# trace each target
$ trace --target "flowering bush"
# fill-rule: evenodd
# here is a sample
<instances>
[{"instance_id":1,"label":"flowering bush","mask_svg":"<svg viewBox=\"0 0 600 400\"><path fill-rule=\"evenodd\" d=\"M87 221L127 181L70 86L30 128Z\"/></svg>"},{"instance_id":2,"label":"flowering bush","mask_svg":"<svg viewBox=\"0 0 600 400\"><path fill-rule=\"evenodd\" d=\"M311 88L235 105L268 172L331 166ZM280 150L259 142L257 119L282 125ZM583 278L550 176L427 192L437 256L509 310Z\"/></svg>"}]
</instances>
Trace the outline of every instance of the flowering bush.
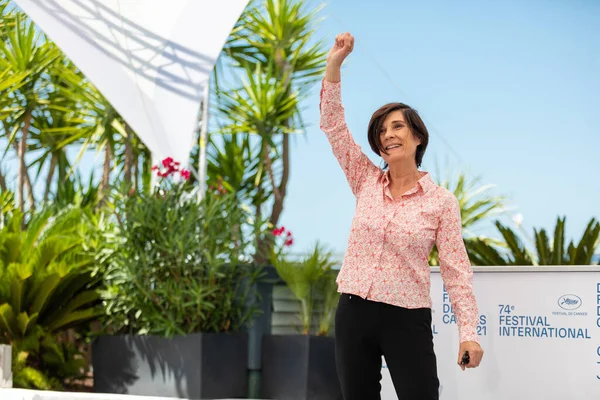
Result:
<instances>
[{"instance_id":1,"label":"flowering bush","mask_svg":"<svg viewBox=\"0 0 600 400\"><path fill-rule=\"evenodd\" d=\"M180 162L174 161L172 157L166 157L162 162L162 169L157 165L153 166L152 170L157 172L158 177L165 178L179 175L183 180L188 180L190 176L190 171L186 169L180 168Z\"/></svg>"},{"instance_id":2,"label":"flowering bush","mask_svg":"<svg viewBox=\"0 0 600 400\"><path fill-rule=\"evenodd\" d=\"M285 247L289 247L293 245L294 241L291 231L286 230L286 228L282 226L273 230L273 234L277 240L277 238L281 239L278 241L282 242L283 246L282 247L280 242L279 248Z\"/></svg>"},{"instance_id":3,"label":"flowering bush","mask_svg":"<svg viewBox=\"0 0 600 400\"><path fill-rule=\"evenodd\" d=\"M257 311L254 301L253 285L261 271L247 263L252 247L251 236L245 235L243 229L248 227L249 215L239 204L234 194L208 191L200 202L190 194L191 185L187 183L188 173L169 157L162 162L162 168L154 168L161 179L161 187L153 194L126 197L119 209L118 217L121 227L121 242L119 253L106 273L107 290L104 294L108 333L154 334L167 337L195 332L219 332L243 330L253 319ZM175 182L170 178L179 174L185 181Z\"/></svg>"}]
</instances>

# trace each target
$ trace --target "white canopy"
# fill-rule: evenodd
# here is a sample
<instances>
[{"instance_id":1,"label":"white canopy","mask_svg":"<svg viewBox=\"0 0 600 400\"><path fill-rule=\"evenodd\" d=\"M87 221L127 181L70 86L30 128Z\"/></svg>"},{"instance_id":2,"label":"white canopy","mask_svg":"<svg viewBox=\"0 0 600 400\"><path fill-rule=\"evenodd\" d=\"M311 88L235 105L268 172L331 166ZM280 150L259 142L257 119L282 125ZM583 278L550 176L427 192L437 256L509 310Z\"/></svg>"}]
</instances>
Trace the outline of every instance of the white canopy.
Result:
<instances>
[{"instance_id":1,"label":"white canopy","mask_svg":"<svg viewBox=\"0 0 600 400\"><path fill-rule=\"evenodd\" d=\"M155 159L170 156L186 166L192 145L202 94L217 59L235 23L247 5L248 0L45 0L14 0L23 11L53 40L96 86L133 129L152 152Z\"/></svg>"}]
</instances>

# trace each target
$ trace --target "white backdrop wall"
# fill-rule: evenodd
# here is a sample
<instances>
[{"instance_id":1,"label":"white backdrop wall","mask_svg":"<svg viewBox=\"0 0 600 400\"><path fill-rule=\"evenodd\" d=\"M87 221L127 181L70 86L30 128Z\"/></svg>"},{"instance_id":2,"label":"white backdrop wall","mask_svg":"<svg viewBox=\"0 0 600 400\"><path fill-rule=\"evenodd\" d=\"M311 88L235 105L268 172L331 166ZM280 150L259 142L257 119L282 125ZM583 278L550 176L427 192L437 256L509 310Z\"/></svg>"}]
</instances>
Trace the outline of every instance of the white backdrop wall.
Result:
<instances>
[{"instance_id":1,"label":"white backdrop wall","mask_svg":"<svg viewBox=\"0 0 600 400\"><path fill-rule=\"evenodd\" d=\"M433 327L434 341L441 387L441 400L503 400L508 399L531 400L600 400L600 269L596 266L576 267L520 267L474 268L474 288L480 310L479 335L485 352L483 362L479 368L462 371L456 364L458 357L458 331L448 296L439 273L432 273ZM389 373L384 363L382 387L382 400L397 400Z\"/></svg>"},{"instance_id":2,"label":"white backdrop wall","mask_svg":"<svg viewBox=\"0 0 600 400\"><path fill-rule=\"evenodd\" d=\"M479 333L485 354L480 368L463 371L456 365L458 354L458 332L449 300L438 270L432 274L432 296L434 307L432 328L441 384L441 400L600 400L600 268L596 266L575 267L514 267L474 268L474 287L480 311ZM10 400L101 400L124 400L144 397L115 395L32 391L17 389L0 389L0 398ZM384 364L382 371L382 400L397 400L389 372Z\"/></svg>"}]
</instances>

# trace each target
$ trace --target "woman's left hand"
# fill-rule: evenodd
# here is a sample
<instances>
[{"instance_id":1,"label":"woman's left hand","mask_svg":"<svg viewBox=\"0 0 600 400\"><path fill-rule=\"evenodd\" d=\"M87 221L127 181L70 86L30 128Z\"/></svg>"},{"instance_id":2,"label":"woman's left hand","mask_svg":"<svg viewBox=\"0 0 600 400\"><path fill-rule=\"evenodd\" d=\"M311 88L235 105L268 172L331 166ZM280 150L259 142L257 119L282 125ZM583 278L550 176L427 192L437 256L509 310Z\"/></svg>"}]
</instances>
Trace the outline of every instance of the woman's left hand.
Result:
<instances>
[{"instance_id":1,"label":"woman's left hand","mask_svg":"<svg viewBox=\"0 0 600 400\"><path fill-rule=\"evenodd\" d=\"M478 367L480 363L484 353L482 347L477 342L471 341L467 341L460 344L458 359L458 364L464 372L465 368L474 368ZM465 365L461 364L462 357L466 351L468 351L470 359L468 364Z\"/></svg>"}]
</instances>

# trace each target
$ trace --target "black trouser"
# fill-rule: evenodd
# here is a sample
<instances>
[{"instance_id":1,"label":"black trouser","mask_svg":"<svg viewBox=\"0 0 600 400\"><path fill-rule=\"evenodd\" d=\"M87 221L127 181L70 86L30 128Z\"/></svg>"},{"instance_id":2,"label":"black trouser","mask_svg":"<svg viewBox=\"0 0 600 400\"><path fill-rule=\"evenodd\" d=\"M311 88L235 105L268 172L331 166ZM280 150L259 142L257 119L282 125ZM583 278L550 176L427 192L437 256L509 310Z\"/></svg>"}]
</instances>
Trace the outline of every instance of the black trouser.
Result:
<instances>
[{"instance_id":1,"label":"black trouser","mask_svg":"<svg viewBox=\"0 0 600 400\"><path fill-rule=\"evenodd\" d=\"M409 309L363 299L355 295L342 294L335 316L336 362L344 400L380 400L381 356L384 356L399 400L439 400L439 382L437 374L437 365L433 345L433 337L431 327L431 312L430 308Z\"/></svg>"}]
</instances>

